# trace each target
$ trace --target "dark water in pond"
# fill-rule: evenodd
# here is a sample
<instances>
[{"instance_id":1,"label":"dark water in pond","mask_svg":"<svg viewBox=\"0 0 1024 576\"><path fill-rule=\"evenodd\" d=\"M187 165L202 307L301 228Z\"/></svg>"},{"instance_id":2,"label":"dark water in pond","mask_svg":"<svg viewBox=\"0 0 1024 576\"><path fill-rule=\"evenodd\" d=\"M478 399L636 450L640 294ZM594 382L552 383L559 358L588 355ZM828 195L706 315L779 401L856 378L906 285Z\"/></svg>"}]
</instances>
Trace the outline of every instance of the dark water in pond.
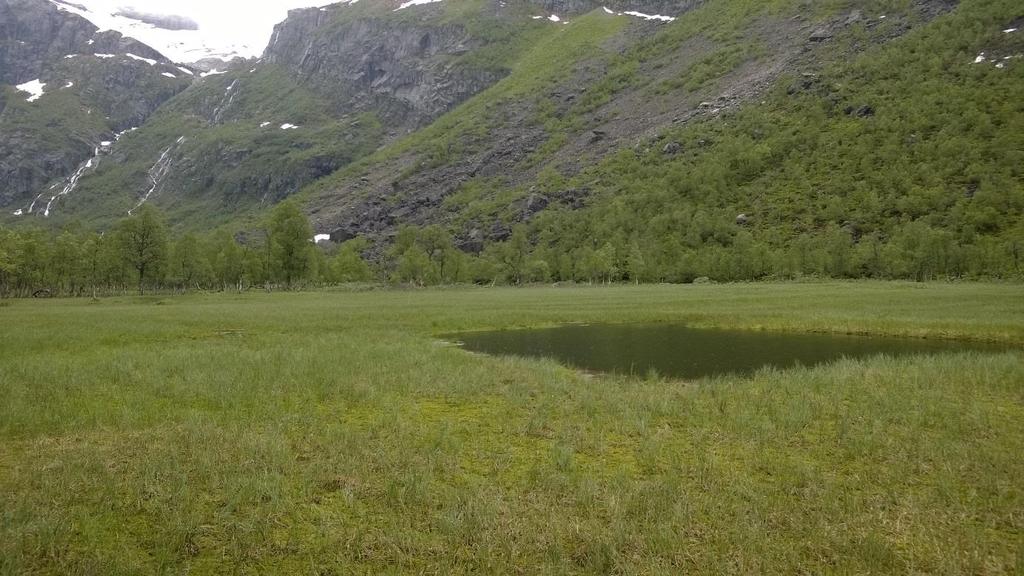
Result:
<instances>
[{"instance_id":1,"label":"dark water in pond","mask_svg":"<svg viewBox=\"0 0 1024 576\"><path fill-rule=\"evenodd\" d=\"M967 351L1000 352L1012 349L1009 345L923 339L702 329L673 325L571 325L554 328L450 334L447 339L457 342L466 349L489 354L546 357L586 370L644 375L653 369L660 375L688 379L724 374L746 374L766 366L781 368L822 364L845 357L856 358L882 354L897 356Z\"/></svg>"}]
</instances>

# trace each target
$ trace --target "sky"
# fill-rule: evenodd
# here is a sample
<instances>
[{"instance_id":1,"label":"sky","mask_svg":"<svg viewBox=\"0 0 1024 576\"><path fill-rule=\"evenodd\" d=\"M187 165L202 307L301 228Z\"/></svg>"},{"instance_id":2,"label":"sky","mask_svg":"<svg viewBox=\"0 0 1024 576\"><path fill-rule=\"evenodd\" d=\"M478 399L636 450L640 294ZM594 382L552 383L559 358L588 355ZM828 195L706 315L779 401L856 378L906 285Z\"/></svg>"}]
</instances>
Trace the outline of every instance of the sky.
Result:
<instances>
[{"instance_id":1,"label":"sky","mask_svg":"<svg viewBox=\"0 0 1024 576\"><path fill-rule=\"evenodd\" d=\"M189 63L210 56L229 57L233 54L244 57L255 57L261 54L269 41L275 24L285 19L288 9L329 4L332 0L176 0L172 2L165 0L69 0L87 8L87 13L63 4L58 6L86 17L102 30L113 29L148 44L176 62ZM131 7L143 12L187 16L199 24L199 31L172 31L162 30L128 19L112 15L123 7Z\"/></svg>"}]
</instances>

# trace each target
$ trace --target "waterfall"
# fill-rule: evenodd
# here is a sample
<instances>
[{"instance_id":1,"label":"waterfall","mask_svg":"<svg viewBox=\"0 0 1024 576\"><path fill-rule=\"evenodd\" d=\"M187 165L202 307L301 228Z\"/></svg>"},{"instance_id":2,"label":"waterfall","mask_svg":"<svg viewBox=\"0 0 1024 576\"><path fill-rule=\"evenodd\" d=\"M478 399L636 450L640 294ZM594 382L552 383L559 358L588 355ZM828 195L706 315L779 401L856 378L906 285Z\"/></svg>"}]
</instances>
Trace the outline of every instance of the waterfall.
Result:
<instances>
[{"instance_id":1,"label":"waterfall","mask_svg":"<svg viewBox=\"0 0 1024 576\"><path fill-rule=\"evenodd\" d=\"M147 174L150 183L150 187L139 201L128 213L130 215L147 202L169 173L173 160L171 153L177 146L184 142L186 137L182 136L177 139L175 143L164 149L156 162L150 169Z\"/></svg>"},{"instance_id":2,"label":"waterfall","mask_svg":"<svg viewBox=\"0 0 1024 576\"><path fill-rule=\"evenodd\" d=\"M65 184L61 191L51 197L47 203L43 215L48 218L55 203L59 198L69 195L77 186L80 179L86 172L99 164L102 147L95 147L93 157L92 157L80 165L72 175L65 180Z\"/></svg>"},{"instance_id":3,"label":"waterfall","mask_svg":"<svg viewBox=\"0 0 1024 576\"><path fill-rule=\"evenodd\" d=\"M230 106L232 104L236 94L234 90L239 80L235 79L227 88L220 102L213 112L211 124L218 124L222 118L223 114Z\"/></svg>"}]
</instances>

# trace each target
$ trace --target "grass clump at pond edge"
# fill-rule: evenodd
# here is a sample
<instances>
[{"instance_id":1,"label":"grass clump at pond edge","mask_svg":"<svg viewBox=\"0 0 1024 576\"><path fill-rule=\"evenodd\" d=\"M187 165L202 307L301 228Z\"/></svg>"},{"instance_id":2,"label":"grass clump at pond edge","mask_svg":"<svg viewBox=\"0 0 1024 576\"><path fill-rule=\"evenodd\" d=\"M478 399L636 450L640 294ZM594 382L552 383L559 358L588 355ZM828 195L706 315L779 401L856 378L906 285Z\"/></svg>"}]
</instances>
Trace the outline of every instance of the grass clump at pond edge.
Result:
<instances>
[{"instance_id":1,"label":"grass clump at pond edge","mask_svg":"<svg viewBox=\"0 0 1024 576\"><path fill-rule=\"evenodd\" d=\"M881 572L1010 573L1020 569L1024 417L1024 363L1020 352L844 361L826 366L690 382L583 375L550 361L476 356L437 342L432 335L468 329L520 327L568 322L686 322L703 326L949 337L1024 343L1024 291L1017 285L829 283L823 284L436 290L430 291L186 296L159 307L131 298L100 301L17 301L0 311L0 511L0 573L272 572L277 573L506 573L521 570L555 573Z\"/></svg>"}]
</instances>

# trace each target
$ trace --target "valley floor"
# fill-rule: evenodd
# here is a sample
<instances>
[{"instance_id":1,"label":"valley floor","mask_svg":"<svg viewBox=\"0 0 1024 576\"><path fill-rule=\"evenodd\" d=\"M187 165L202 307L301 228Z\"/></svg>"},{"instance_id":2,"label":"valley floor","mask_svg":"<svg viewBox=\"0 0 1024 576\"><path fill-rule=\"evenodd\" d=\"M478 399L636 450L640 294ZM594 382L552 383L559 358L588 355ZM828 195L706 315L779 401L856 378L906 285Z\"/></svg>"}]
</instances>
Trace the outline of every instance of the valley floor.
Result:
<instances>
[{"instance_id":1,"label":"valley floor","mask_svg":"<svg viewBox=\"0 0 1024 576\"><path fill-rule=\"evenodd\" d=\"M680 322L702 326L967 338L1024 344L1024 289L1021 285L852 283L490 289L260 294L0 302L0 574L274 573L317 574L378 573L1020 573L1024 557L1024 352L849 360L831 365L691 382L581 374L551 361L475 356L434 338L451 331L582 322Z\"/></svg>"}]
</instances>

